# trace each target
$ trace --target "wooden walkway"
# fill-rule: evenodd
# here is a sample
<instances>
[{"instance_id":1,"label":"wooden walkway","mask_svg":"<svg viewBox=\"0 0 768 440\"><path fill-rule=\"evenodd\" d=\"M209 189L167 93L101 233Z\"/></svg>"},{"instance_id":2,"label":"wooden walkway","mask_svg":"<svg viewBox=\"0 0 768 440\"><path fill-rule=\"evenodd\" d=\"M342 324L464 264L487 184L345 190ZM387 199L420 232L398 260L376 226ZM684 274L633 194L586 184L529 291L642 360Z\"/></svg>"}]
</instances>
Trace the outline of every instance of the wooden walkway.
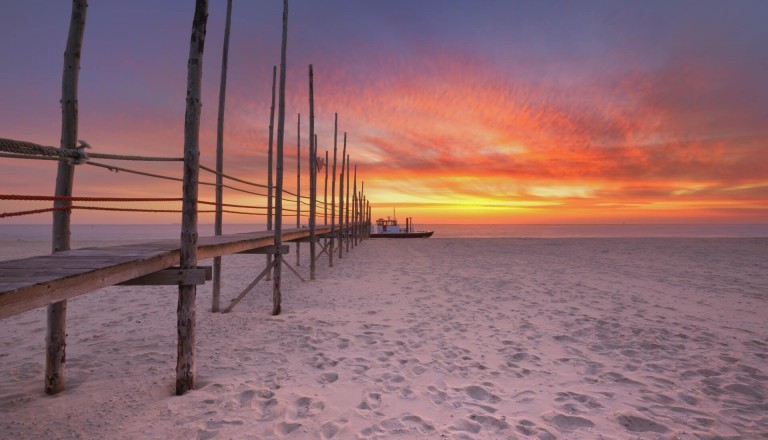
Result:
<instances>
[{"instance_id":1,"label":"wooden walkway","mask_svg":"<svg viewBox=\"0 0 768 440\"><path fill-rule=\"evenodd\" d=\"M179 265L180 240L163 240L153 242L105 247L76 249L53 254L9 261L0 261L0 319L81 295L98 289L124 283ZM200 237L198 241L198 261L224 255L252 251L274 246L274 231L260 231L218 236ZM307 239L310 235L310 230L306 228L282 229L283 242ZM331 226L315 227L316 237L331 233Z\"/></svg>"}]
</instances>

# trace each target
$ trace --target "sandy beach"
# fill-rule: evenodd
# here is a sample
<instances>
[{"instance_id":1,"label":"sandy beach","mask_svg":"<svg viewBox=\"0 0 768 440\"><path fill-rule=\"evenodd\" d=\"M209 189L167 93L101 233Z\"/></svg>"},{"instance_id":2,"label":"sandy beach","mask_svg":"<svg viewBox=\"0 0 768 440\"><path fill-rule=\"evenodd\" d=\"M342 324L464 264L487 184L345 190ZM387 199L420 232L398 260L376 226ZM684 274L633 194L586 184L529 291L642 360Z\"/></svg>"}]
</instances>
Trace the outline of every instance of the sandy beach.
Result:
<instances>
[{"instance_id":1,"label":"sandy beach","mask_svg":"<svg viewBox=\"0 0 768 440\"><path fill-rule=\"evenodd\" d=\"M633 238L629 239L489 239L369 240L329 268L322 258L316 281L302 283L286 270L282 316L270 317L271 293L264 282L230 314L210 314L210 284L198 289L198 389L180 397L172 395L176 350L176 289L171 287L109 288L69 301L66 391L52 398L43 395L45 309L39 309L0 321L0 439L109 438L144 439L393 439L768 439L768 239ZM233 298L262 268L263 256L225 256L224 298ZM303 244L301 272L307 274L308 245ZM288 260L295 261L293 245Z\"/></svg>"}]
</instances>

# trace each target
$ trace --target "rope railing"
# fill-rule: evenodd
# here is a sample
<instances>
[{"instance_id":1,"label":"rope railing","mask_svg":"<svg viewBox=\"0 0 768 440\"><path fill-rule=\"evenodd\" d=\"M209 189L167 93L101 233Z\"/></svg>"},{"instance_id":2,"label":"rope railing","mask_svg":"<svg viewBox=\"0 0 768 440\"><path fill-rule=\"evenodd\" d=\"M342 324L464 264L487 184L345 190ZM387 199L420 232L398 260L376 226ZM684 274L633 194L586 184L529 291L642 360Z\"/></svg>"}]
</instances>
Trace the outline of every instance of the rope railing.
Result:
<instances>
[{"instance_id":1,"label":"rope railing","mask_svg":"<svg viewBox=\"0 0 768 440\"><path fill-rule=\"evenodd\" d=\"M10 158L25 159L29 159L46 160L53 161L68 160L70 159L59 157L53 157L41 156L21 154L16 154L10 153L0 152L0 157Z\"/></svg>"},{"instance_id":2,"label":"rope railing","mask_svg":"<svg viewBox=\"0 0 768 440\"><path fill-rule=\"evenodd\" d=\"M183 179L175 177L159 175L160 174L149 173L116 166L102 164L90 161L86 164L105 168L115 172L123 172L168 180L183 182ZM268 197L266 194L250 191L224 184L223 183L222 187L236 191L253 195ZM199 185L208 186L216 186L216 183L210 182L199 182Z\"/></svg>"},{"instance_id":3,"label":"rope railing","mask_svg":"<svg viewBox=\"0 0 768 440\"><path fill-rule=\"evenodd\" d=\"M268 207L266 206L244 205L230 204L222 203L221 206L224 207L236 207L240 208L259 209L268 209ZM211 205L215 206L217 202L202 201L198 201L199 204Z\"/></svg>"},{"instance_id":4,"label":"rope railing","mask_svg":"<svg viewBox=\"0 0 768 440\"><path fill-rule=\"evenodd\" d=\"M92 148L85 141L80 141L80 145L74 149L65 149L28 142L4 138L0 138L0 157L60 161L69 161L74 164L86 164L116 172L121 172L166 180L182 182L181 178L95 162L91 159L138 161L174 162L183 161L181 157L165 157L121 155L102 153L86 153L85 148ZM161 198L89 197L61 197L1 194L0 200L51 201L92 202L181 202L183 198ZM123 208L71 205L65 206L13 212L0 213L1 218L73 209L111 211L167 213L177 213L181 210L134 208ZM230 176L203 165L199 165L200 169L236 182L256 187L268 189L269 186ZM282 197L282 201L293 204L298 202L310 207L309 196L301 196L291 191L283 189L283 193L294 197L294 199ZM239 192L262 197L270 197L266 194L251 191L222 183L221 187ZM269 209L263 206L249 205L222 204L221 207L255 209ZM236 214L265 216L269 214L227 210L221 212ZM218 186L212 182L198 182L202 186ZM324 207L331 204L316 199L316 204ZM290 213L295 213L299 210L284 207L283 210ZM197 201L201 204L216 206L215 202ZM199 213L213 213L215 210L200 210ZM300 214L304 218L309 218L309 214ZM288 215L296 218L296 213Z\"/></svg>"},{"instance_id":5,"label":"rope railing","mask_svg":"<svg viewBox=\"0 0 768 440\"><path fill-rule=\"evenodd\" d=\"M127 168L104 164L91 161L88 161L87 164L90 165L107 169L113 172L122 172L156 178L182 182L180 181L184 181L180 178L151 173L129 169Z\"/></svg>"},{"instance_id":6,"label":"rope railing","mask_svg":"<svg viewBox=\"0 0 768 440\"><path fill-rule=\"evenodd\" d=\"M269 186L248 181L230 176L223 173L219 173L215 170L201 164L199 168L214 174L215 175L220 175L224 178L226 178L242 183L262 188L269 189Z\"/></svg>"},{"instance_id":7,"label":"rope railing","mask_svg":"<svg viewBox=\"0 0 768 440\"><path fill-rule=\"evenodd\" d=\"M155 213L181 213L181 210L171 209L158 209L136 208L125 208L103 207L93 206L71 205L70 206L54 207L23 211L0 213L0 218L29 215L57 211L80 210L110 211L115 212L132 212ZM266 216L266 213L248 212L229 210L221 210L225 213L258 216ZM198 213L215 213L215 210L198 210Z\"/></svg>"},{"instance_id":8,"label":"rope railing","mask_svg":"<svg viewBox=\"0 0 768 440\"><path fill-rule=\"evenodd\" d=\"M0 194L0 200L13 200L36 201L77 201L100 202L182 202L183 198L146 198L132 197L95 197L73 196L41 196L27 195L5 194ZM228 204L222 204L223 207L231 207L257 209L268 209L265 206ZM213 205L217 203L208 201L198 200L198 204Z\"/></svg>"},{"instance_id":9,"label":"rope railing","mask_svg":"<svg viewBox=\"0 0 768 440\"><path fill-rule=\"evenodd\" d=\"M117 160L140 161L183 161L183 157L153 157L109 154L103 153L86 153L84 149L92 147L84 141L80 140L80 145L73 149L63 149L55 147L42 145L30 142L4 138L0 138L0 151L13 154L2 156L6 157L35 158L41 157L56 158L56 160L86 160L90 158Z\"/></svg>"},{"instance_id":10,"label":"rope railing","mask_svg":"<svg viewBox=\"0 0 768 440\"><path fill-rule=\"evenodd\" d=\"M152 198L142 197L101 197L79 196L44 196L12 194L0 194L0 200L35 201L59 201L82 202L182 202L183 198L162 198L156 197ZM73 206L72 209L112 210L116 211L120 210L142 212L181 212L177 210L143 210L128 208L103 208L95 207ZM0 213L0 218L69 209L68 207L58 207L55 209L51 208L47 208L36 210L23 211L8 213ZM232 204L223 203L221 207L255 209L269 209L265 206ZM239 211L223 210L222 212L241 214L267 215L265 213L250 213ZM202 200L198 200L199 204L215 206L215 202ZM293 212L297 212L297 210L283 207L284 211ZM309 218L309 214L302 214L302 217ZM201 210L201 213L216 211L209 211Z\"/></svg>"},{"instance_id":11,"label":"rope railing","mask_svg":"<svg viewBox=\"0 0 768 440\"><path fill-rule=\"evenodd\" d=\"M5 194L0 194L0 200L14 200L37 201L77 201L100 202L165 202L170 201L181 202L183 198L141 198L109 197L94 197L72 196L41 196L27 195Z\"/></svg>"},{"instance_id":12,"label":"rope railing","mask_svg":"<svg viewBox=\"0 0 768 440\"><path fill-rule=\"evenodd\" d=\"M181 178L173 177L95 162L89 159L123 160L136 161L183 161L183 158L175 157L160 157L110 154L104 153L87 153L83 150L91 146L82 141L79 147L70 150L23 141L4 138L0 138L0 157L51 160L73 160L90 165L105 168L115 172L123 172L174 181L182 181ZM199 168L206 171L243 184L268 189L269 185L256 183L218 172L211 168L201 164ZM300 196L296 193L284 189L283 192L299 199L302 204L309 206L310 202L305 202L310 196ZM221 185L226 188L260 196L267 196L264 194L251 192L227 185ZM215 186L215 183L201 182L200 185ZM297 200L282 199L295 204ZM317 201L324 206L325 202Z\"/></svg>"}]
</instances>

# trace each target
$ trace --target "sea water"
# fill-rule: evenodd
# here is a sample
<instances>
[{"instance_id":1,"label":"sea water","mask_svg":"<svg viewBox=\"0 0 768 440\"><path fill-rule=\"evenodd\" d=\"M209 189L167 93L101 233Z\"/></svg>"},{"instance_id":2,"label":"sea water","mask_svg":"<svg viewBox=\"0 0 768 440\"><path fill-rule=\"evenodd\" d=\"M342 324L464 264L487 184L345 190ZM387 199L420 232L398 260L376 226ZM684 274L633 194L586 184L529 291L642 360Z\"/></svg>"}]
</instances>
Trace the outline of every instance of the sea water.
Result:
<instances>
[{"instance_id":1,"label":"sea water","mask_svg":"<svg viewBox=\"0 0 768 440\"><path fill-rule=\"evenodd\" d=\"M638 237L768 237L768 224L505 224L478 225L416 224L415 230L434 230L433 239L450 238L606 238ZM163 239L176 239L180 237L180 224L75 224L71 227L73 243L82 242L125 242L148 241ZM0 240L4 242L51 241L51 225L0 224ZM225 234L239 233L266 230L265 225L243 224L226 224L223 228ZM199 224L199 236L214 236L213 224ZM296 227L290 225L284 227Z\"/></svg>"}]
</instances>

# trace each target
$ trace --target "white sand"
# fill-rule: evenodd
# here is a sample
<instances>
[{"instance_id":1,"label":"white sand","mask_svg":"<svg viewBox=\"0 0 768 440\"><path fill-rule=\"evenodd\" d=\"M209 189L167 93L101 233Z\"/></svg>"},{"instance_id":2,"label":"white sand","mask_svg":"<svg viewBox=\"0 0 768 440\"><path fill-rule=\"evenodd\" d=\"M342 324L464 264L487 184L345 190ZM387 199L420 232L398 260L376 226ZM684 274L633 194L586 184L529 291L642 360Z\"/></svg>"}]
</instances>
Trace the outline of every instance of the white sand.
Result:
<instances>
[{"instance_id":1,"label":"white sand","mask_svg":"<svg viewBox=\"0 0 768 440\"><path fill-rule=\"evenodd\" d=\"M209 314L210 285L198 290L198 389L180 397L172 395L176 344L174 287L111 288L70 301L67 354L68 390L55 397L42 395L45 320L43 308L0 321L0 439L74 438L185 439L329 438L584 439L768 439L768 239L489 239L369 240L329 270L322 258L317 281L301 284L287 272L282 316L269 317L271 299L265 282L230 315ZM263 256L226 256L225 297L232 298L262 266Z\"/></svg>"}]
</instances>

